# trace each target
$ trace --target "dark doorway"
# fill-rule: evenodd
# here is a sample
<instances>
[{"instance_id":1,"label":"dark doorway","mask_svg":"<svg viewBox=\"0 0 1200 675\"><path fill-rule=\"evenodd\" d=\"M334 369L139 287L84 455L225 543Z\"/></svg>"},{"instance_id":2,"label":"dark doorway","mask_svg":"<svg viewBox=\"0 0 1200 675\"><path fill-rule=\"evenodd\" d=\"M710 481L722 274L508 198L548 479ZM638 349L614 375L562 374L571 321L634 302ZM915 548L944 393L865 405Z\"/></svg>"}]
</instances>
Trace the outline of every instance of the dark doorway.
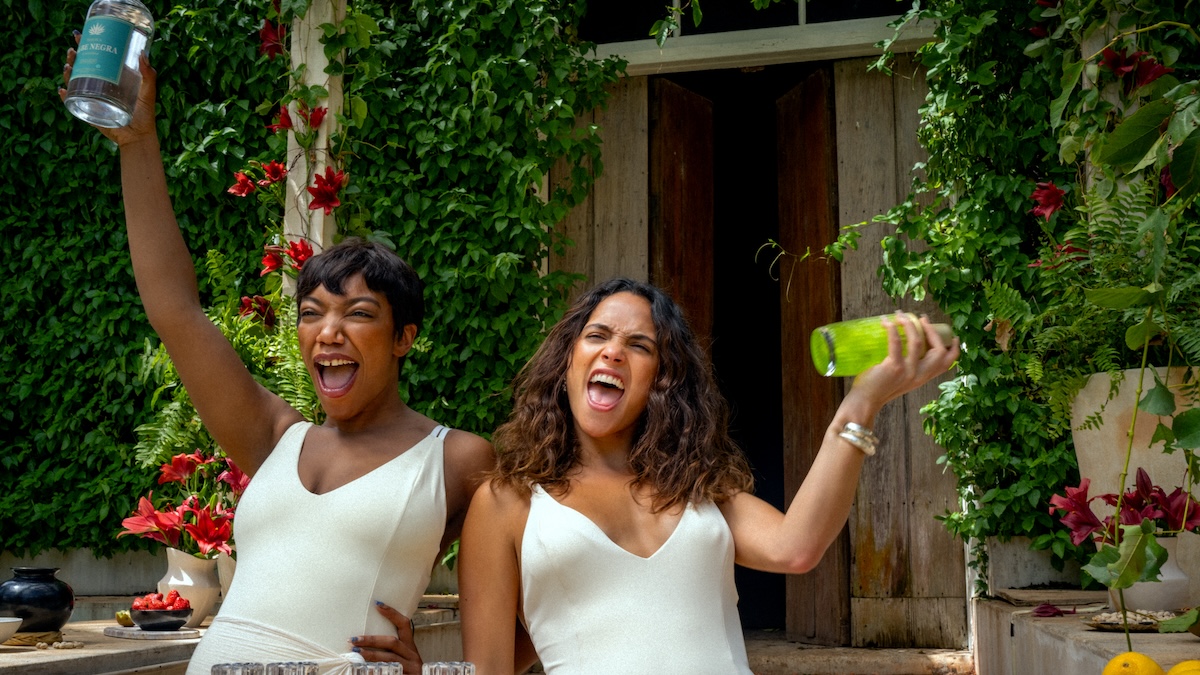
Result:
<instances>
[{"instance_id":1,"label":"dark doorway","mask_svg":"<svg viewBox=\"0 0 1200 675\"><path fill-rule=\"evenodd\" d=\"M711 352L719 383L733 410L733 433L754 467L758 495L782 510L785 504L781 381L782 349L807 349L807 345L781 345L780 287L769 267L775 253L761 247L769 241L779 239L779 180L777 166L777 100L804 80L815 68L804 63L764 67L677 74L662 77L712 102L712 200L713 204ZM786 612L785 576L736 568L742 623L746 629L785 629Z\"/></svg>"}]
</instances>

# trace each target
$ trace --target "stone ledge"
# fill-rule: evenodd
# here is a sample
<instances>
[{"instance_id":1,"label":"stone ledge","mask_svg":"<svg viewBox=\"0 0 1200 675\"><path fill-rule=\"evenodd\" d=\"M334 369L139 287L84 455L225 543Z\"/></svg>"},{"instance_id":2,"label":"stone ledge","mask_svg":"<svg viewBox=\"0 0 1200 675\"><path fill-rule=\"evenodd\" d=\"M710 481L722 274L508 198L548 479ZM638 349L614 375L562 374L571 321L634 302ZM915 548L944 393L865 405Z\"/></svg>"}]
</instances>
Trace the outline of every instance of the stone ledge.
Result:
<instances>
[{"instance_id":1,"label":"stone ledge","mask_svg":"<svg viewBox=\"0 0 1200 675\"><path fill-rule=\"evenodd\" d=\"M1078 591L1001 591L1013 601L1002 599L975 599L972 604L975 621L975 659L979 675L1026 675L1040 673L1099 673L1113 657L1128 650L1124 633L1093 630L1083 622L1087 614L1106 610L1106 592ZM1189 633L1162 634L1158 633L1134 633L1131 637L1134 649L1152 658L1165 670L1183 660L1200 658L1200 639ZM1044 601L1066 610L1075 609L1077 613L1058 617L1034 617L1032 608Z\"/></svg>"},{"instance_id":2,"label":"stone ledge","mask_svg":"<svg viewBox=\"0 0 1200 675\"><path fill-rule=\"evenodd\" d=\"M969 675L975 673L971 652L963 650L935 649L885 649L824 647L788 642L777 633L751 631L746 633L746 644L751 668L756 675L847 675L860 674L887 675Z\"/></svg>"}]
</instances>

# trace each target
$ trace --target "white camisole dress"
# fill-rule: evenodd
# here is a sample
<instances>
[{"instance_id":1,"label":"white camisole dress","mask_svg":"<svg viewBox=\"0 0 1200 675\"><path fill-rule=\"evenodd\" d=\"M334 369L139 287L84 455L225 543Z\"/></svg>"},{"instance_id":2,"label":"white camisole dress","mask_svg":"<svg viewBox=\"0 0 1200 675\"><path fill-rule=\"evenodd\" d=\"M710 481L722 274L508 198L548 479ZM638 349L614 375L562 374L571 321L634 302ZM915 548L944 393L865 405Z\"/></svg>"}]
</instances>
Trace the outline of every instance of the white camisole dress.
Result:
<instances>
[{"instance_id":1,"label":"white camisole dress","mask_svg":"<svg viewBox=\"0 0 1200 675\"><path fill-rule=\"evenodd\" d=\"M738 597L734 583L734 549L732 535L719 508L711 502L688 505L670 538L647 559L622 549L585 515L558 502L539 486L534 486L521 546L522 600L527 629L548 675L751 675L737 608Z\"/></svg>"},{"instance_id":2,"label":"white camisole dress","mask_svg":"<svg viewBox=\"0 0 1200 675\"><path fill-rule=\"evenodd\" d=\"M439 426L426 438L376 470L320 496L307 491L298 477L298 458L311 423L301 421L289 428L250 482L236 509L237 568L229 593L189 662L188 675L209 675L212 664L234 662L317 661L321 672L342 675L363 658L350 650L349 637L368 634L395 635L395 627L378 613L374 602L381 601L411 617L428 585L447 519L442 445L448 429Z\"/></svg>"}]
</instances>

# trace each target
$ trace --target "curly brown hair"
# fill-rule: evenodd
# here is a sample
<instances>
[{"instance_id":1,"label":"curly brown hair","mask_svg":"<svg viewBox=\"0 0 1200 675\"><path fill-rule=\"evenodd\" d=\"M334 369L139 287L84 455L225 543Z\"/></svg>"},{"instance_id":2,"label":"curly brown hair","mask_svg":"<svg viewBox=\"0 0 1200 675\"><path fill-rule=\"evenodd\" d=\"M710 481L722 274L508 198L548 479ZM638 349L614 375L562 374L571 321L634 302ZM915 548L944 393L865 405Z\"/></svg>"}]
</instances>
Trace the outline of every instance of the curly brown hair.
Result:
<instances>
[{"instance_id":1,"label":"curly brown hair","mask_svg":"<svg viewBox=\"0 0 1200 675\"><path fill-rule=\"evenodd\" d=\"M748 462L728 432L729 407L716 385L710 362L673 299L655 286L621 277L601 283L582 295L551 331L530 361L521 370L513 381L514 408L507 421L496 430L492 438L497 451L497 464L491 480L526 495L535 483L555 493L570 489L569 472L577 463L578 442L564 384L573 347L598 304L615 293L630 292L649 301L659 354L659 369L640 419L629 461L635 476L632 486L653 486L655 512L688 502L713 501L720 504L738 492L753 490L753 480Z\"/></svg>"}]
</instances>

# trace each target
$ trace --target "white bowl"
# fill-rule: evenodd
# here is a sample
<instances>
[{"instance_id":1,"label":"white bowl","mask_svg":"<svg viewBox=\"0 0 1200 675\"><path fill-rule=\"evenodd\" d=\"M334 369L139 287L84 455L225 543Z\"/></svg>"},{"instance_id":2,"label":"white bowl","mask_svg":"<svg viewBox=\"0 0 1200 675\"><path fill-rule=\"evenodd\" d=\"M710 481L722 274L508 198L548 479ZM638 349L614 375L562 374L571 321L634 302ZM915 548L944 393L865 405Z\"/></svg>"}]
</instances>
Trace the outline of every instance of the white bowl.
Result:
<instances>
[{"instance_id":1,"label":"white bowl","mask_svg":"<svg viewBox=\"0 0 1200 675\"><path fill-rule=\"evenodd\" d=\"M17 617L0 617L0 644L11 638L17 631L24 619Z\"/></svg>"}]
</instances>

